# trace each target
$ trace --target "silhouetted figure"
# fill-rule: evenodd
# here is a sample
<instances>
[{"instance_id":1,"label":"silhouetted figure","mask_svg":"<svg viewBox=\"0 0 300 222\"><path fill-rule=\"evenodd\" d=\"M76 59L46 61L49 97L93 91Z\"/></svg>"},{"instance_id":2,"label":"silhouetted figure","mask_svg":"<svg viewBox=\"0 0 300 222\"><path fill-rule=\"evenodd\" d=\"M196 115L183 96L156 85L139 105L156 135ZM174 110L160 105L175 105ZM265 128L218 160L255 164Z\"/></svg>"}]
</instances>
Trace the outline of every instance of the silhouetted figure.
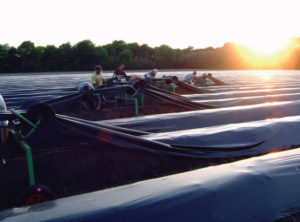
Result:
<instances>
[{"instance_id":1,"label":"silhouetted figure","mask_svg":"<svg viewBox=\"0 0 300 222\"><path fill-rule=\"evenodd\" d=\"M124 71L125 65L124 64L120 64L120 65L117 69L116 68L112 77L114 78L115 77L121 76L122 77L126 77L127 76L125 72Z\"/></svg>"}]
</instances>

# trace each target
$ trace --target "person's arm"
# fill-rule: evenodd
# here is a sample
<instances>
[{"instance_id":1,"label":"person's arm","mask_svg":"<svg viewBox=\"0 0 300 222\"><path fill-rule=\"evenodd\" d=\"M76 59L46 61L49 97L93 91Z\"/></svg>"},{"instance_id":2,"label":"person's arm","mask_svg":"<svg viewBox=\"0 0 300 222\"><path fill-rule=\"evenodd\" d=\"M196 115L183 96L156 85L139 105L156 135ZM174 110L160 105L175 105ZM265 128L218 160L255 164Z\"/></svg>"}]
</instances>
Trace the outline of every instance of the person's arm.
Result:
<instances>
[{"instance_id":1,"label":"person's arm","mask_svg":"<svg viewBox=\"0 0 300 222\"><path fill-rule=\"evenodd\" d=\"M85 101L81 101L82 107L83 105L84 110L89 110L89 107Z\"/></svg>"},{"instance_id":2,"label":"person's arm","mask_svg":"<svg viewBox=\"0 0 300 222\"><path fill-rule=\"evenodd\" d=\"M9 131L8 133L8 128L4 128L0 129L1 138L0 145L2 142L2 145L5 144L8 139L8 135ZM2 124L5 125L7 124ZM5 122L4 120L3 122Z\"/></svg>"},{"instance_id":3,"label":"person's arm","mask_svg":"<svg viewBox=\"0 0 300 222\"><path fill-rule=\"evenodd\" d=\"M116 74L116 69L113 74L112 78L115 78L117 73Z\"/></svg>"}]
</instances>

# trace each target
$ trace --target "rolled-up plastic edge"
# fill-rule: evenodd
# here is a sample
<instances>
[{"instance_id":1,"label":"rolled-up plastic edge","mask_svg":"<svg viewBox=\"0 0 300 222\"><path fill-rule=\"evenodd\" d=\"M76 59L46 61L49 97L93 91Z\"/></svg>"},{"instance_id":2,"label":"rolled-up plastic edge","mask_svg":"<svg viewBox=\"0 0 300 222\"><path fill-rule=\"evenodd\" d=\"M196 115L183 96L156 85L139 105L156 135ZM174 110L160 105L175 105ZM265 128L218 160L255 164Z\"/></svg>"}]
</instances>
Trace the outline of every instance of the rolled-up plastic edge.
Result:
<instances>
[{"instance_id":1,"label":"rolled-up plastic edge","mask_svg":"<svg viewBox=\"0 0 300 222\"><path fill-rule=\"evenodd\" d=\"M108 221L132 221L171 221L175 222L182 221L272 221L289 216L300 211L300 191L299 187L300 181L300 149L298 149L275 153L236 162L192 171L145 181L123 186L57 200L29 207L11 209L0 212L0 219L7 221Z\"/></svg>"}]
</instances>

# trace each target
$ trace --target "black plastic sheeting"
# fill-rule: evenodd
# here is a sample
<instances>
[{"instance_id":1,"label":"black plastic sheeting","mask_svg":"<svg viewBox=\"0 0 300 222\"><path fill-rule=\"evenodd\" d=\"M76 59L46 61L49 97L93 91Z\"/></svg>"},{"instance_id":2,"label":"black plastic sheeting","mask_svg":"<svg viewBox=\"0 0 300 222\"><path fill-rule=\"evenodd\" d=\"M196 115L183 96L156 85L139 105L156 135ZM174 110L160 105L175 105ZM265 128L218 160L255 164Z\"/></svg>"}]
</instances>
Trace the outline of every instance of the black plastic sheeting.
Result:
<instances>
[{"instance_id":1,"label":"black plastic sheeting","mask_svg":"<svg viewBox=\"0 0 300 222\"><path fill-rule=\"evenodd\" d=\"M244 106L213 109L201 110L190 112L186 112L163 114L141 117L128 118L102 121L101 123L143 131L160 133L161 132L167 132L192 129L197 129L205 127L220 126L229 124L244 123L255 121L272 119L300 115L300 101L286 101L288 102L283 102L264 104Z\"/></svg>"},{"instance_id":2,"label":"black plastic sheeting","mask_svg":"<svg viewBox=\"0 0 300 222\"><path fill-rule=\"evenodd\" d=\"M229 138L229 142L221 139L216 143L213 139L215 135L211 135L207 140L203 139L201 133L197 134L191 134L178 133L168 135L164 140L162 135L151 134L147 132L130 129L122 128L75 118L62 115L57 115L55 119L49 119L38 128L31 136L26 139L29 145L32 145L46 141L52 140L64 142L61 137L67 138L71 137L80 138L84 141L93 141L99 146L108 144L126 150L130 153L131 151L145 151L154 154L167 156L171 158L178 157L189 157L195 159L211 159L229 157L237 157L246 156L252 154L260 154L283 148L290 148L290 146L285 147L281 147L279 142L277 147L273 145L274 141L270 140L273 144L265 145L266 141L263 134L254 140L253 137L247 138L240 137L229 130L225 132L225 136L220 133L219 138L226 137L227 133L235 136ZM239 135L251 135L253 132L242 131ZM212 138L213 143L210 143L210 138ZM293 125L298 122L292 121ZM189 137L192 144L188 142Z\"/></svg>"},{"instance_id":3,"label":"black plastic sheeting","mask_svg":"<svg viewBox=\"0 0 300 222\"><path fill-rule=\"evenodd\" d=\"M147 140L128 134L101 127L94 124L88 124L86 120L82 122L80 119L73 118L71 119L61 116L57 119L57 123L66 130L80 137L85 137L98 140L100 144L101 143L106 143L109 141L110 145L115 145L121 148L132 149L144 150L154 152L168 152L172 153L171 150L172 149L169 145L153 141Z\"/></svg>"},{"instance_id":4,"label":"black plastic sheeting","mask_svg":"<svg viewBox=\"0 0 300 222\"><path fill-rule=\"evenodd\" d=\"M190 93L197 93L199 94L206 93L210 92L208 90L204 90L192 85L179 81L176 81L176 85L181 88L183 88L183 89L188 91Z\"/></svg>"},{"instance_id":5,"label":"black plastic sheeting","mask_svg":"<svg viewBox=\"0 0 300 222\"><path fill-rule=\"evenodd\" d=\"M299 150L297 149L239 162L232 164L209 168L163 178L138 183L132 185L59 200L26 208L19 208L6 211L0 213L0 220L9 221L32 221L36 220L71 221L139 221L244 221L271 221L285 217L299 211L299 157ZM190 159L237 157L247 155L254 155L291 148L300 145L299 131L300 127L300 105L299 101L264 104L197 111L153 116L111 121L103 121L98 123L57 115L57 119L51 127L55 133L49 134L50 127L45 127L36 132L40 139L57 138L58 135L66 136L73 135L86 140L96 140L99 144L111 142L116 146L127 151L134 150L142 150L167 157L184 156ZM10 99L10 104L14 104L30 95L40 101L74 92L66 90L62 92L63 85L53 90L54 94L47 94L47 89L29 89L25 92L17 89L12 93L4 96ZM233 95L240 96L235 90L249 96L250 91L255 95L259 93L250 86L249 91L243 91L249 83L248 78L242 88L234 85L227 89L228 93L203 94L195 99L207 100L229 98ZM30 137L31 143L39 142L34 135ZM272 90L271 94L285 91ZM293 93L300 91L291 89L287 91ZM215 104L213 100L206 104ZM19 94L21 98L13 98ZM298 82L293 81L294 86ZM179 97L175 95L171 99Z\"/></svg>"},{"instance_id":6,"label":"black plastic sheeting","mask_svg":"<svg viewBox=\"0 0 300 222\"><path fill-rule=\"evenodd\" d=\"M181 131L162 133L152 133L119 127L110 126L102 123L97 123L61 115L57 115L56 126L51 128L55 128L57 132L71 133L80 138L89 138L104 144L108 142L117 147L128 150L141 150L149 152L172 157L176 156L189 157L199 159L213 159L239 157L243 157L253 155L264 154L272 151L288 149L300 145L300 137L296 135L299 130L300 121L300 117L287 117L279 120L269 121L267 123L263 121L233 125L224 129L222 127L213 129L212 132L205 128L191 131ZM45 135L49 135L46 127ZM60 131L56 128L62 128Z\"/></svg>"},{"instance_id":7,"label":"black plastic sheeting","mask_svg":"<svg viewBox=\"0 0 300 222\"><path fill-rule=\"evenodd\" d=\"M96 192L61 199L28 207L12 209L0 212L0 219L6 222L29 221L105 221L109 222L116 221L171 221L175 222L184 221L229 221L233 222L248 221L273 221L284 218L300 211L300 149L287 151L249 159L229 164L221 165L169 176Z\"/></svg>"},{"instance_id":8,"label":"black plastic sheeting","mask_svg":"<svg viewBox=\"0 0 300 222\"><path fill-rule=\"evenodd\" d=\"M102 127L104 128L113 130L117 132L120 132L132 135L138 136L150 134L148 132L140 131L132 129L128 129L126 128L109 125L106 124L96 123L92 121L84 120L80 119L81 124L82 123L85 123L91 125L97 126L98 127ZM69 120L73 120L77 121L78 119L73 117L56 114L57 117L61 119Z\"/></svg>"},{"instance_id":9,"label":"black plastic sheeting","mask_svg":"<svg viewBox=\"0 0 300 222\"><path fill-rule=\"evenodd\" d=\"M203 151L200 149L173 147L166 143L162 143L157 141L144 139L141 137L133 135L139 133L138 131L134 131L128 130L126 133L126 129L121 130L121 128L116 131L109 127L105 127L105 125L98 125L94 123L89 123L89 121L82 120L74 118L65 117L61 115L57 119L57 124L62 128L62 132L75 135L80 138L90 138L90 140L97 140L99 145L108 143L115 146L119 148L126 149L130 152L130 150L146 151L160 155L170 156L170 158L177 156L197 158L201 158ZM46 132L45 135L49 135ZM140 132L141 134L144 132Z\"/></svg>"},{"instance_id":10,"label":"black plastic sheeting","mask_svg":"<svg viewBox=\"0 0 300 222\"><path fill-rule=\"evenodd\" d=\"M176 118L177 122L177 129L155 132L151 132L127 126L126 128L109 124L105 121L101 122L92 122L69 117L58 114L56 120L50 120L34 133L27 141L32 144L58 136L69 133L79 138L89 138L97 140L99 144L109 141L112 145L129 150L142 150L154 153L172 156L186 156L199 159L224 158L241 157L263 154L273 151L288 149L300 145L300 138L297 133L300 129L300 116L295 116L280 118L269 120L262 120L231 124L220 125L205 127L201 127L186 129L184 125L188 122L184 119ZM168 126L174 124L172 119L165 118L164 121L160 120L161 126ZM193 121L197 124L197 118ZM293 102L288 104L296 105ZM192 117L195 114L191 112ZM206 121L211 122L208 118ZM157 118L152 116L150 118Z\"/></svg>"},{"instance_id":11,"label":"black plastic sheeting","mask_svg":"<svg viewBox=\"0 0 300 222\"><path fill-rule=\"evenodd\" d=\"M186 156L199 159L228 158L264 154L273 151L289 149L296 146L300 145L300 138L297 134L300 129L300 116L295 116L280 118L269 120L263 120L212 126L202 126L198 123L205 124L205 121L212 125L213 121L206 114L202 120L196 118L194 112L188 113L174 114L172 119L168 118L170 114L163 116L156 121L154 116L145 119L145 121L139 119L139 124L146 123L155 123L164 128L156 132L150 132L152 128L146 124L145 128L150 130L143 130L142 127L132 127L127 118L127 123L126 127L114 126L109 121L95 122L88 121L61 115L57 115L55 119L50 119L37 130L26 140L30 145L68 133L80 138L89 138L97 140L99 144L103 143L107 144L107 140L113 146L130 150L142 150L161 155L178 156ZM214 112L213 118L219 120L218 115L224 115L221 111ZM193 118L191 123L186 118ZM265 115L265 109L260 111ZM178 118L179 115L183 115L183 118ZM290 105L295 105L295 103L287 103ZM126 122L126 119L118 121ZM245 116L243 112L241 118ZM186 128L187 124L190 128ZM171 131L168 127L172 127Z\"/></svg>"},{"instance_id":12,"label":"black plastic sheeting","mask_svg":"<svg viewBox=\"0 0 300 222\"><path fill-rule=\"evenodd\" d=\"M165 103L171 104L175 105L179 107L185 108L188 110L207 109L215 108L217 107L207 105L199 104L201 103L196 103L186 98L175 94L175 95L170 93L160 92L157 90L153 88L151 89L146 88L145 90L145 94L149 96L153 97Z\"/></svg>"}]
</instances>

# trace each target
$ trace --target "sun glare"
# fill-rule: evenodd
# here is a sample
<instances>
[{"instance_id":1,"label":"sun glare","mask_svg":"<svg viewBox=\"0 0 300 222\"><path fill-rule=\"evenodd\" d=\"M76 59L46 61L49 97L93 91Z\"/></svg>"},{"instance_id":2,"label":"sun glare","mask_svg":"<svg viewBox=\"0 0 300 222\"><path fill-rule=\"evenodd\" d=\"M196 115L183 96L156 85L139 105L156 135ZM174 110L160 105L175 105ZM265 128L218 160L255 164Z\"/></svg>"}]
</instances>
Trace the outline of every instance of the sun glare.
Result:
<instances>
[{"instance_id":1,"label":"sun glare","mask_svg":"<svg viewBox=\"0 0 300 222\"><path fill-rule=\"evenodd\" d=\"M268 81L272 79L273 75L274 74L266 72L262 74L261 73L260 78L264 81Z\"/></svg>"},{"instance_id":2,"label":"sun glare","mask_svg":"<svg viewBox=\"0 0 300 222\"><path fill-rule=\"evenodd\" d=\"M267 153L269 154L265 156L266 158L279 159L281 155L280 152L273 151L275 152Z\"/></svg>"},{"instance_id":3,"label":"sun glare","mask_svg":"<svg viewBox=\"0 0 300 222\"><path fill-rule=\"evenodd\" d=\"M287 48L290 41L284 38L274 37L262 37L257 39L256 38L249 44L248 44L251 49L256 53L262 56L269 56L279 52L282 50Z\"/></svg>"},{"instance_id":4,"label":"sun glare","mask_svg":"<svg viewBox=\"0 0 300 222\"><path fill-rule=\"evenodd\" d=\"M247 41L248 42L241 43L246 47L241 47L240 53L243 57L244 61L250 68L261 69L276 69L281 68L281 64L285 64L283 63L286 62L291 49L291 41L290 39L277 36L273 37L266 37L260 36ZM263 77L264 82L265 81L269 80L273 77L267 75Z\"/></svg>"}]
</instances>

